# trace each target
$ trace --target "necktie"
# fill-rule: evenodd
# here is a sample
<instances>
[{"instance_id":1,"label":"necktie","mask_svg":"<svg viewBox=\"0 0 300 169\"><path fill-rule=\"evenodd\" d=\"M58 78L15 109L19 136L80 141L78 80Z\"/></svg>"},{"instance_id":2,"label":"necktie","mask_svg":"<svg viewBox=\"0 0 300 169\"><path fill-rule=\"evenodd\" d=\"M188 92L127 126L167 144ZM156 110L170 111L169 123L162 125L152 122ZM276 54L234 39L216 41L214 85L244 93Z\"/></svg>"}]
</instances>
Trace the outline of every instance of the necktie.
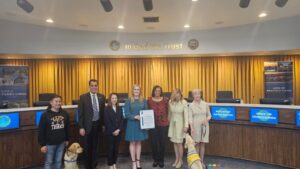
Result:
<instances>
[{"instance_id":1,"label":"necktie","mask_svg":"<svg viewBox=\"0 0 300 169\"><path fill-rule=\"evenodd\" d=\"M93 121L99 120L99 118L98 111L99 113L96 100L96 97L94 93L92 96L92 101L93 115Z\"/></svg>"}]
</instances>

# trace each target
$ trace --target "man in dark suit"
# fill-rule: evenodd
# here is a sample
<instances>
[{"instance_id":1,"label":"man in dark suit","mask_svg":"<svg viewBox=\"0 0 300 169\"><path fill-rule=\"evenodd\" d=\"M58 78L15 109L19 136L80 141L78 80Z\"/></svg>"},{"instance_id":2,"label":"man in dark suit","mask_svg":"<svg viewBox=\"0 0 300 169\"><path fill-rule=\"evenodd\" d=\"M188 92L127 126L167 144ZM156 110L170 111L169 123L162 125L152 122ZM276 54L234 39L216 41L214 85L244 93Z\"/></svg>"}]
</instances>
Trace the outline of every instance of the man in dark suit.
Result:
<instances>
[{"instance_id":1,"label":"man in dark suit","mask_svg":"<svg viewBox=\"0 0 300 169\"><path fill-rule=\"evenodd\" d=\"M79 125L79 134L84 137L84 143L85 159L84 161L85 169L94 169L97 167L98 159L98 149L99 141L98 137L103 125L103 117L105 105L105 99L104 95L98 93L98 81L94 79L89 80L89 92L82 95L81 94L78 107L78 111L79 117L78 115Z\"/></svg>"}]
</instances>

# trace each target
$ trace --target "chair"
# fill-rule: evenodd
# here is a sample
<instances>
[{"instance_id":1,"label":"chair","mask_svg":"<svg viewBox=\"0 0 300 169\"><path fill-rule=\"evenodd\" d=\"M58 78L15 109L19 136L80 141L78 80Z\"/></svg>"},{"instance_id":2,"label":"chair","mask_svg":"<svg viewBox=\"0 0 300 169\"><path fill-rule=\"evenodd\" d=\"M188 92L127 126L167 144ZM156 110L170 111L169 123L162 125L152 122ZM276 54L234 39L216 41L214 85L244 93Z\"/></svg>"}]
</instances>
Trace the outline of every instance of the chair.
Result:
<instances>
[{"instance_id":1,"label":"chair","mask_svg":"<svg viewBox=\"0 0 300 169\"><path fill-rule=\"evenodd\" d=\"M128 99L128 93L116 93L118 98L119 103L125 103L125 100Z\"/></svg>"},{"instance_id":2,"label":"chair","mask_svg":"<svg viewBox=\"0 0 300 169\"><path fill-rule=\"evenodd\" d=\"M233 98L233 94L232 91L217 91L216 96L217 99L232 99Z\"/></svg>"},{"instance_id":3,"label":"chair","mask_svg":"<svg viewBox=\"0 0 300 169\"><path fill-rule=\"evenodd\" d=\"M172 92L164 92L163 91L162 96L167 98L170 99Z\"/></svg>"},{"instance_id":4,"label":"chair","mask_svg":"<svg viewBox=\"0 0 300 169\"><path fill-rule=\"evenodd\" d=\"M72 100L72 105L78 105L79 104L79 100Z\"/></svg>"},{"instance_id":5,"label":"chair","mask_svg":"<svg viewBox=\"0 0 300 169\"><path fill-rule=\"evenodd\" d=\"M39 95L39 101L50 101L52 97L56 95L55 93L42 93L40 94Z\"/></svg>"},{"instance_id":6,"label":"chair","mask_svg":"<svg viewBox=\"0 0 300 169\"><path fill-rule=\"evenodd\" d=\"M33 106L36 107L47 106L49 105L49 101L50 101L52 97L56 95L55 93L42 93L40 94L39 95L39 101L33 102Z\"/></svg>"},{"instance_id":7,"label":"chair","mask_svg":"<svg viewBox=\"0 0 300 169\"><path fill-rule=\"evenodd\" d=\"M237 98L233 98L233 94L232 91L217 91L216 96L216 103L241 103L241 99Z\"/></svg>"}]
</instances>

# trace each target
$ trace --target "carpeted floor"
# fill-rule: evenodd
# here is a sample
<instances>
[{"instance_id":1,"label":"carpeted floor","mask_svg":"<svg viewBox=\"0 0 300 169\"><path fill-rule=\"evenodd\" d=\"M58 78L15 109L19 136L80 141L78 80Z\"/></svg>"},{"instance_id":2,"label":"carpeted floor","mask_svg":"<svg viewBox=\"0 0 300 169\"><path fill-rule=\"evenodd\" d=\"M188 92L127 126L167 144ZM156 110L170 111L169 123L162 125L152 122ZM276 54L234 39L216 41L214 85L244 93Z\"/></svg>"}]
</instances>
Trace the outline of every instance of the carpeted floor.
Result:
<instances>
[{"instance_id":1,"label":"carpeted floor","mask_svg":"<svg viewBox=\"0 0 300 169\"><path fill-rule=\"evenodd\" d=\"M288 168L272 165L261 163L249 161L230 158L221 157L213 156L206 156L204 161L207 166L208 166L207 169L288 169ZM117 165L118 169L131 169L131 160L129 156L128 157L124 156L120 156ZM141 164L143 169L152 169L152 160L151 156L146 155L148 156L143 155L141 160ZM173 169L175 168L171 166L172 161L173 163L174 157L172 156L167 156L165 161L165 165L164 169ZM104 169L108 168L105 163L106 159L101 157L98 169ZM187 163L185 162L184 167L183 165L182 169L188 169ZM44 167L40 167L30 168L32 169L41 169ZM80 163L80 168L84 168ZM161 169L158 167L156 167L156 169Z\"/></svg>"}]
</instances>

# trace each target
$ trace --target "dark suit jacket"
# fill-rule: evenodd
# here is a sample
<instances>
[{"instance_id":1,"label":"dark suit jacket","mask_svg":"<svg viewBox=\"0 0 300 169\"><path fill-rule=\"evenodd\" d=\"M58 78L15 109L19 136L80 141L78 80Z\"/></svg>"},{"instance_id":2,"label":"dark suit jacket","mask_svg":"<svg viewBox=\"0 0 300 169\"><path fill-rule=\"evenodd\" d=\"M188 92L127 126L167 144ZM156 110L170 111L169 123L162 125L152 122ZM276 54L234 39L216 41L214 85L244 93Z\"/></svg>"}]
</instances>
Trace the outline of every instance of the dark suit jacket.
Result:
<instances>
[{"instance_id":1,"label":"dark suit jacket","mask_svg":"<svg viewBox=\"0 0 300 169\"><path fill-rule=\"evenodd\" d=\"M87 131L85 132L88 133L91 131L92 126L93 112L92 103L91 99L90 92L89 92L80 96L80 98L78 106L78 124L80 129L83 128ZM104 114L105 103L105 99L104 95L97 93L99 106L99 110L100 126L104 125L103 124L104 118L103 114Z\"/></svg>"},{"instance_id":2,"label":"dark suit jacket","mask_svg":"<svg viewBox=\"0 0 300 169\"><path fill-rule=\"evenodd\" d=\"M105 106L104 116L105 130L105 134L108 135L112 135L113 132L118 129L122 130L123 124L123 116L122 107L118 106L116 108L116 113L111 106L107 106L106 108Z\"/></svg>"}]
</instances>

